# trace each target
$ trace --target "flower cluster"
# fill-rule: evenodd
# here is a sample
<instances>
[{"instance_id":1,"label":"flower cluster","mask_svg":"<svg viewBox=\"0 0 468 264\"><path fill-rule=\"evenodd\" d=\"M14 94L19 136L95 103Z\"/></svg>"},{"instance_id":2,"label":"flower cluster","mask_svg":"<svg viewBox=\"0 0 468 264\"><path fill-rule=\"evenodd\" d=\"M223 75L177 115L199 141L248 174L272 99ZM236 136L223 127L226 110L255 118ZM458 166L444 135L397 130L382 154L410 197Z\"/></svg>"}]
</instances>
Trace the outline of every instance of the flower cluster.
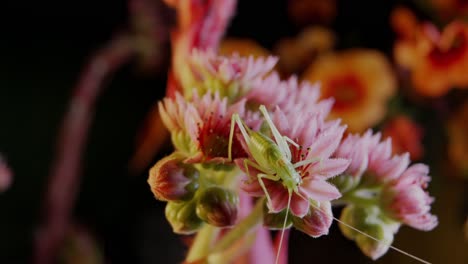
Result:
<instances>
[{"instance_id":1,"label":"flower cluster","mask_svg":"<svg viewBox=\"0 0 468 264\"><path fill-rule=\"evenodd\" d=\"M409 155L392 156L390 139L380 143L380 134L349 135L342 141L347 126L331 115L334 98L324 99L319 86L300 81L295 76L283 81L273 69L277 60L272 57L265 59L244 58L234 55L228 57L216 56L211 52L193 51L190 63L192 83L172 98L166 98L159 105L159 111L164 123L171 133L171 138L175 148L174 153L158 162L150 171L149 183L156 198L168 202L165 215L176 233L186 234L196 232L206 223L216 227L243 226L252 220L248 217L240 224L237 214L240 194L244 193L256 198L260 205L260 215L264 225L272 229L295 228L313 237L327 234L333 219L332 204L336 201L347 204L341 217L343 222L364 231L386 243L382 244L359 238L359 234L342 226L344 235L355 240L364 252L373 258L381 256L388 248L399 225L404 224L423 230L431 230L437 223L437 219L429 213L432 200L424 191L429 180L427 166L420 164L409 166Z\"/></svg>"},{"instance_id":2,"label":"flower cluster","mask_svg":"<svg viewBox=\"0 0 468 264\"><path fill-rule=\"evenodd\" d=\"M416 164L409 166L410 161L408 153L400 155L392 155L391 139L380 141L381 133L373 134L369 130L363 135L349 135L342 143L336 153L337 157L350 159L351 163L347 170L340 176L333 180L343 193L342 200L348 204L341 215L341 219L344 223L362 230L387 243L383 244L370 239L342 224L340 227L348 238L355 240L364 253L375 259L384 254L393 240L393 236L401 224L405 224L414 228L426 231L434 229L438 222L436 216L430 214L430 204L434 201L425 190L430 179L428 175L429 169L425 164Z\"/></svg>"}]
</instances>

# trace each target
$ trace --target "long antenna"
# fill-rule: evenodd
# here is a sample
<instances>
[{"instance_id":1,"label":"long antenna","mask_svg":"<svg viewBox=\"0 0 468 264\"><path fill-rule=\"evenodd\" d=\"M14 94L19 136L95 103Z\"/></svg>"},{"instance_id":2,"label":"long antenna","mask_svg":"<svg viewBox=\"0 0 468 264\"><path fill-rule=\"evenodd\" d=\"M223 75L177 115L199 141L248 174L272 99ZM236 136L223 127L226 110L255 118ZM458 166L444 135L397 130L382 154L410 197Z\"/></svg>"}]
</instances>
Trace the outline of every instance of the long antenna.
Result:
<instances>
[{"instance_id":1,"label":"long antenna","mask_svg":"<svg viewBox=\"0 0 468 264\"><path fill-rule=\"evenodd\" d=\"M422 263L428 264L432 264L431 263L418 257L400 249L391 245L368 234L348 224L347 224L331 215L332 218L336 221L340 223L365 236L385 245L394 250L398 252ZM326 212L316 205L312 203L309 203L318 210L325 214L329 214Z\"/></svg>"},{"instance_id":2,"label":"long antenna","mask_svg":"<svg viewBox=\"0 0 468 264\"><path fill-rule=\"evenodd\" d=\"M281 233L280 242L278 248L276 257L275 264L278 264L279 258L281 252L284 235L286 225L288 216L289 214L290 205L292 194L291 190L289 190L289 194L287 207L286 214L284 221L283 226Z\"/></svg>"}]
</instances>

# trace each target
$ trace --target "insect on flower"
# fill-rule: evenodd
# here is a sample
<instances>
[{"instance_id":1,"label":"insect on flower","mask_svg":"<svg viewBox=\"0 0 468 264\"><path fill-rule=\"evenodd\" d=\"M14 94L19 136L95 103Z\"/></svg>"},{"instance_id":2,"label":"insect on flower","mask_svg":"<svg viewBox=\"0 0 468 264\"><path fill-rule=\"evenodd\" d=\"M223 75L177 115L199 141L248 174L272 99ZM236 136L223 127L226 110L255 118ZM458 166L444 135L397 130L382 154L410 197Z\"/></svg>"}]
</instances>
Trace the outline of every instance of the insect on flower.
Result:
<instances>
[{"instance_id":1,"label":"insect on flower","mask_svg":"<svg viewBox=\"0 0 468 264\"><path fill-rule=\"evenodd\" d=\"M286 217L285 217L281 235L279 248L281 249L284 231L287 221L288 215L291 205L291 198L293 194L307 199L300 189L304 179L301 175L299 171L301 167L312 163L319 162L322 164L322 158L314 157L307 159L298 161L294 163L291 152L290 145L294 146L300 150L301 146L287 136L282 136L270 117L264 105L259 108L272 133L274 140L261 132L256 132L249 128L242 120L238 114L232 114L228 150L228 160L232 160L232 149L235 126L237 124L252 159L244 159L245 171L250 178L249 166L257 170L256 178L264 192L271 212L272 200L269 192L263 180L278 181L288 190L288 200L286 208ZM315 203L309 203L314 209L332 218L336 221L362 235L389 247L422 263L430 263L424 260L392 246L388 242L378 238L352 226L334 217L331 213L323 209ZM279 258L278 258L280 251L277 251L276 264Z\"/></svg>"},{"instance_id":2,"label":"insect on flower","mask_svg":"<svg viewBox=\"0 0 468 264\"><path fill-rule=\"evenodd\" d=\"M310 163L317 162L316 158L300 161L293 164L291 161L292 157L289 145L290 144L300 149L299 145L287 136L282 136L271 119L264 105L261 105L259 109L263 115L273 135L275 141L260 132L254 131L245 125L238 114L232 114L228 151L228 159L232 161L232 147L235 125L237 124L248 149L255 162L248 159L244 159L244 165L247 173L250 177L248 167L250 166L261 172L257 174L257 178L266 196L270 209L272 204L272 200L264 183L263 179L275 181L281 181L282 185L288 190L288 203L286 208L286 212L290 210L291 199L293 192L301 197L303 195L299 193L299 187L302 182L302 177L295 169ZM283 233L287 220L287 213L286 215L283 227ZM280 243L280 249L283 237L282 232Z\"/></svg>"}]
</instances>

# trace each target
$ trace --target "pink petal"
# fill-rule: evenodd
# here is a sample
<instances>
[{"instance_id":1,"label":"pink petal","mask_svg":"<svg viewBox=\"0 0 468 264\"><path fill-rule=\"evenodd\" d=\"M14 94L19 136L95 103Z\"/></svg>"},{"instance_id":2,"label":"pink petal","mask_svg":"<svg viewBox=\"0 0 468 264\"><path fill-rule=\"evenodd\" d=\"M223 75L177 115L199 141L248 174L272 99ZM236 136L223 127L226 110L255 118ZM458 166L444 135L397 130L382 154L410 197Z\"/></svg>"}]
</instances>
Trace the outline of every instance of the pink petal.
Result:
<instances>
[{"instance_id":1,"label":"pink petal","mask_svg":"<svg viewBox=\"0 0 468 264\"><path fill-rule=\"evenodd\" d=\"M303 183L300 187L301 191L307 194L308 198L310 198L320 202L323 201L328 201L336 199L342 196L336 187L323 180L315 179L308 177L303 179Z\"/></svg>"},{"instance_id":2,"label":"pink petal","mask_svg":"<svg viewBox=\"0 0 468 264\"><path fill-rule=\"evenodd\" d=\"M428 213L423 215L408 216L404 221L406 224L416 229L418 229L424 231L429 231L435 228L438 224L438 220L437 216Z\"/></svg>"},{"instance_id":3,"label":"pink petal","mask_svg":"<svg viewBox=\"0 0 468 264\"><path fill-rule=\"evenodd\" d=\"M265 195L264 191L260 185L257 179L253 178L249 179L243 180L241 182L240 188L247 193L252 196L257 197L261 197Z\"/></svg>"},{"instance_id":4,"label":"pink petal","mask_svg":"<svg viewBox=\"0 0 468 264\"><path fill-rule=\"evenodd\" d=\"M184 162L187 163L191 164L198 163L202 161L204 156L202 152L198 152L192 156L185 159Z\"/></svg>"},{"instance_id":5,"label":"pink petal","mask_svg":"<svg viewBox=\"0 0 468 264\"><path fill-rule=\"evenodd\" d=\"M277 213L283 210L287 207L288 199L289 195L288 192L281 183L277 182L271 182L270 180L270 184L267 187L268 192L271 199L271 204L268 204L268 208L272 211L271 212ZM268 180L263 180L266 181Z\"/></svg>"},{"instance_id":6,"label":"pink petal","mask_svg":"<svg viewBox=\"0 0 468 264\"><path fill-rule=\"evenodd\" d=\"M345 171L348 166L349 166L350 162L349 160L340 158L335 158L337 159L327 159L321 162L320 161L316 163L311 166L310 167L308 171L310 176L313 177L319 178L325 180L334 176L338 175L344 171Z\"/></svg>"},{"instance_id":7,"label":"pink petal","mask_svg":"<svg viewBox=\"0 0 468 264\"><path fill-rule=\"evenodd\" d=\"M339 144L344 131L345 127L342 126L335 129L331 129L324 132L315 141L310 147L311 149L309 157L317 157L328 158L335 151Z\"/></svg>"},{"instance_id":8,"label":"pink petal","mask_svg":"<svg viewBox=\"0 0 468 264\"><path fill-rule=\"evenodd\" d=\"M292 213L293 214L300 218L304 217L308 212L309 208L309 201L300 196L294 193L292 194L290 209Z\"/></svg>"},{"instance_id":9,"label":"pink petal","mask_svg":"<svg viewBox=\"0 0 468 264\"><path fill-rule=\"evenodd\" d=\"M395 156L391 159L389 160L381 161L379 165L375 168L375 173L379 179L385 182L387 182L397 178L406 170L410 162L409 156L408 152L403 155L399 156Z\"/></svg>"}]
</instances>

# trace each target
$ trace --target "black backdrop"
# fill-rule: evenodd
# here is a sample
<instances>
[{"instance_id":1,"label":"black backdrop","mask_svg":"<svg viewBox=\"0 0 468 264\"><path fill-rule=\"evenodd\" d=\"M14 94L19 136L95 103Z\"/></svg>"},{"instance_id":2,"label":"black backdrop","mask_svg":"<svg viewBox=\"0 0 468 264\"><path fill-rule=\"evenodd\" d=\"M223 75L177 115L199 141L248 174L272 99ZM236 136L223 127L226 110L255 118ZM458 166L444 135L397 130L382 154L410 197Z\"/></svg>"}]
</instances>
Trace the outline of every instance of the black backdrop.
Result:
<instances>
[{"instance_id":1,"label":"black backdrop","mask_svg":"<svg viewBox=\"0 0 468 264\"><path fill-rule=\"evenodd\" d=\"M31 257L34 229L40 216L41 205L58 128L67 105L68 99L81 68L90 54L105 43L114 33L126 26L128 18L126 0L38 1L11 1L0 2L0 152L4 154L15 172L16 178L11 190L0 195L0 263L28 263ZM172 233L163 215L164 204L153 199L146 183L146 174L132 175L128 172L128 162L134 149L135 138L145 116L154 103L164 95L166 67L161 73L150 75L139 73L133 63L122 68L106 84L107 88L98 101L96 112L83 162L81 187L74 211L76 221L85 225L95 234L109 263L177 263L183 259L184 247L179 238ZM338 48L363 47L375 48L390 53L394 36L388 24L388 16L396 1L381 1L365 0L357 1L341 0L339 4L338 17L332 25L340 37ZM253 38L269 49L282 36L292 36L299 30L287 20L286 1L253 1L241 0L238 7L238 13L228 31L228 35ZM373 263L359 252L354 243L342 238L334 223L329 236L318 239L312 239L298 232L293 232L290 247L290 263ZM391 252L382 259L389 264L397 253ZM165 149L155 160L171 150Z\"/></svg>"}]
</instances>

